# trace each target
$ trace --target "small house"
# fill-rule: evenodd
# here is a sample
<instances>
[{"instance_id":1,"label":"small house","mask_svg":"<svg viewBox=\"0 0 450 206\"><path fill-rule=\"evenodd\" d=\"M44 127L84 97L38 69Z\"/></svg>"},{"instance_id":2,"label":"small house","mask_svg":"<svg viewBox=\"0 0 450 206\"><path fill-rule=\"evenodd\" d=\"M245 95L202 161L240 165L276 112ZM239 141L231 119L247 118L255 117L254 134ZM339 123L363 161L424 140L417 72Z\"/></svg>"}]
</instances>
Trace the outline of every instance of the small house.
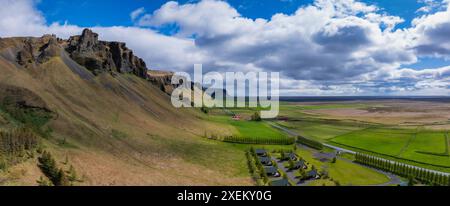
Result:
<instances>
[{"instance_id":1,"label":"small house","mask_svg":"<svg viewBox=\"0 0 450 206\"><path fill-rule=\"evenodd\" d=\"M270 158L268 157L259 157L259 159L261 163L262 164L266 166L272 166L272 162Z\"/></svg>"},{"instance_id":2,"label":"small house","mask_svg":"<svg viewBox=\"0 0 450 206\"><path fill-rule=\"evenodd\" d=\"M286 153L285 156L286 158L292 160L293 161L297 161L298 159L297 155L293 153Z\"/></svg>"},{"instance_id":3,"label":"small house","mask_svg":"<svg viewBox=\"0 0 450 206\"><path fill-rule=\"evenodd\" d=\"M308 167L306 163L306 161L302 160L295 162L294 165L294 169L300 169L300 168L304 169L308 169Z\"/></svg>"},{"instance_id":4,"label":"small house","mask_svg":"<svg viewBox=\"0 0 450 206\"><path fill-rule=\"evenodd\" d=\"M290 186L290 184L288 180L286 179L281 179L277 180L274 180L270 182L270 186Z\"/></svg>"},{"instance_id":5,"label":"small house","mask_svg":"<svg viewBox=\"0 0 450 206\"><path fill-rule=\"evenodd\" d=\"M307 178L310 179L320 179L320 176L317 170L312 170L307 173Z\"/></svg>"},{"instance_id":6,"label":"small house","mask_svg":"<svg viewBox=\"0 0 450 206\"><path fill-rule=\"evenodd\" d=\"M266 173L268 176L279 177L281 176L280 173L279 173L277 168L273 167L265 167L264 169Z\"/></svg>"},{"instance_id":7,"label":"small house","mask_svg":"<svg viewBox=\"0 0 450 206\"><path fill-rule=\"evenodd\" d=\"M267 156L267 151L263 149L256 149L255 151L256 155L264 157Z\"/></svg>"}]
</instances>

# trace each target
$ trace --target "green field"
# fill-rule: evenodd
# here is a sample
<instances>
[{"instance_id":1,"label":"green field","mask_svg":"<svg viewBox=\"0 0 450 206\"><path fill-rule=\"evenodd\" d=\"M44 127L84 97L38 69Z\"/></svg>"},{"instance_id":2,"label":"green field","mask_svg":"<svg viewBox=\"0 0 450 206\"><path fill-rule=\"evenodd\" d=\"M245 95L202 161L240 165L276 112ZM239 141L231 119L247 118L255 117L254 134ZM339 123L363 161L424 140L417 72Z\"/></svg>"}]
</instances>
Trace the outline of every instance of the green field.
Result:
<instances>
[{"instance_id":1,"label":"green field","mask_svg":"<svg viewBox=\"0 0 450 206\"><path fill-rule=\"evenodd\" d=\"M321 142L324 142L328 140L337 136L342 135L362 128L358 126L354 126L338 124L325 121L305 121L297 121L279 122L277 123L292 130L303 136L317 140Z\"/></svg>"},{"instance_id":2,"label":"green field","mask_svg":"<svg viewBox=\"0 0 450 206\"><path fill-rule=\"evenodd\" d=\"M346 146L354 150L359 150L388 156L392 158L414 162L420 164L431 166L435 169L441 167L441 169L446 170L446 167L450 167L450 157L448 151L448 140L445 136L445 132L435 131L420 131L404 129L389 129L385 128L381 129L367 129L353 132L339 136L331 140L332 143L336 143L340 146Z\"/></svg>"},{"instance_id":3,"label":"green field","mask_svg":"<svg viewBox=\"0 0 450 206\"><path fill-rule=\"evenodd\" d=\"M232 120L230 116L222 115L215 115L210 117L210 121L211 120L215 122L222 123L229 125L235 128L235 136L244 138L248 137L249 138L274 139L282 138L286 138L287 136L286 134L272 127L264 122L258 122L254 121L242 120L238 121Z\"/></svg>"},{"instance_id":4,"label":"green field","mask_svg":"<svg viewBox=\"0 0 450 206\"><path fill-rule=\"evenodd\" d=\"M397 156L401 153L403 148L409 141L413 136L413 131L405 130L396 130L380 129L377 128L373 129L365 129L338 136L330 141L340 144L354 147L366 150L389 155L393 156Z\"/></svg>"}]
</instances>

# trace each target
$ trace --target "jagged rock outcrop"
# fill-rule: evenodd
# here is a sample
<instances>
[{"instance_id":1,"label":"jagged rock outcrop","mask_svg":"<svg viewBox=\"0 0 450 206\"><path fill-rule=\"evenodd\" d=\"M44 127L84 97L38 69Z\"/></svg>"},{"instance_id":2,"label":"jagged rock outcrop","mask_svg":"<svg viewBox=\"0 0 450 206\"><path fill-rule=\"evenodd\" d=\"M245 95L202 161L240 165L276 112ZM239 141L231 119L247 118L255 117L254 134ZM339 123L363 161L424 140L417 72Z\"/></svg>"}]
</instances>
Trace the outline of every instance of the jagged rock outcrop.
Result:
<instances>
[{"instance_id":1,"label":"jagged rock outcrop","mask_svg":"<svg viewBox=\"0 0 450 206\"><path fill-rule=\"evenodd\" d=\"M45 35L40 38L23 38L23 44L22 48L19 48L19 52L17 54L17 62L24 67L28 67L33 66L37 63L42 63L47 61L51 58L60 55L62 48L58 45L58 40L55 35Z\"/></svg>"},{"instance_id":2,"label":"jagged rock outcrop","mask_svg":"<svg viewBox=\"0 0 450 206\"><path fill-rule=\"evenodd\" d=\"M121 42L114 42L98 41L98 34L97 34L86 28L80 36L73 36L69 38L67 45L66 50L76 62L90 70L95 74L107 71L108 72L131 73L146 79L147 73L147 68L145 62L140 58L134 55L132 51L126 47L126 44Z\"/></svg>"},{"instance_id":3,"label":"jagged rock outcrop","mask_svg":"<svg viewBox=\"0 0 450 206\"><path fill-rule=\"evenodd\" d=\"M149 71L147 72L148 76L148 80L153 84L159 88L164 92L168 94L171 94L175 88L177 86L172 84L172 78L174 74L173 72L159 71Z\"/></svg>"},{"instance_id":4,"label":"jagged rock outcrop","mask_svg":"<svg viewBox=\"0 0 450 206\"><path fill-rule=\"evenodd\" d=\"M60 39L53 35L47 35L37 38L32 37L20 38L9 38L0 40L0 46L7 47L15 54L16 62L26 68L32 67L44 63L53 57L60 56L62 52L66 52L73 60L93 73L97 75L104 72L116 73L132 73L142 78L147 78L147 67L145 62L140 58L134 55L133 51L127 48L125 43L119 42L114 42L100 41L97 34L86 28L81 35L73 36L66 40Z\"/></svg>"},{"instance_id":5,"label":"jagged rock outcrop","mask_svg":"<svg viewBox=\"0 0 450 206\"><path fill-rule=\"evenodd\" d=\"M131 73L148 80L163 91L170 94L176 86L171 84L173 72L155 71L149 71L144 61L140 58L134 55L133 51L128 48L125 43L119 42L114 42L100 41L98 34L88 29L84 29L81 35L72 36L67 40L60 39L53 35L45 35L39 38L31 37L4 38L0 40L0 55L8 59L14 59L20 65L26 68L33 68L50 60L51 58L61 56L67 56L96 75L107 72L112 74L117 73Z\"/></svg>"}]
</instances>

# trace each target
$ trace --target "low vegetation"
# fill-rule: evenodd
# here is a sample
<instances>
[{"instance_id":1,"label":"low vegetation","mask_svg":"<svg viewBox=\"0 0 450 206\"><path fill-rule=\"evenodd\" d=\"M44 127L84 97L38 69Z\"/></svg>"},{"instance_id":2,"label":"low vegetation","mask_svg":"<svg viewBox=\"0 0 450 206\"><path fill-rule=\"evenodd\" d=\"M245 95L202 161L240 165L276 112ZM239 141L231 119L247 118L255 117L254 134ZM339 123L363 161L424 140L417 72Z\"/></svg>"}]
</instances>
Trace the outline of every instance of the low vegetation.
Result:
<instances>
[{"instance_id":1,"label":"low vegetation","mask_svg":"<svg viewBox=\"0 0 450 206\"><path fill-rule=\"evenodd\" d=\"M322 150L323 148L323 144L319 142L314 140L308 139L304 137L299 136L298 138L297 136L297 139L298 143L303 144L307 146L311 147L318 150Z\"/></svg>"},{"instance_id":2,"label":"low vegetation","mask_svg":"<svg viewBox=\"0 0 450 206\"><path fill-rule=\"evenodd\" d=\"M38 134L43 137L49 137L52 131L51 128L47 128L43 127L47 124L47 122L53 118L54 114L50 111L44 108L34 107L23 105L13 101L9 98L4 98L2 102L0 102L0 109L8 114L12 118L16 121L20 123L23 127L31 129Z\"/></svg>"}]
</instances>

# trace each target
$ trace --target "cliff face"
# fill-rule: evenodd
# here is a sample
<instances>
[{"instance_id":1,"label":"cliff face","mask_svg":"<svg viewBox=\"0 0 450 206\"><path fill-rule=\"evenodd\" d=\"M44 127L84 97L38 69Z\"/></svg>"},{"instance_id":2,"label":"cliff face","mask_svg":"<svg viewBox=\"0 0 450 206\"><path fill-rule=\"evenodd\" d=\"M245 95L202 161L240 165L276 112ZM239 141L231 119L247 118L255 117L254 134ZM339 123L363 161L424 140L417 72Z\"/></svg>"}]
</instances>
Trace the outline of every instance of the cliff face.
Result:
<instances>
[{"instance_id":1,"label":"cliff face","mask_svg":"<svg viewBox=\"0 0 450 206\"><path fill-rule=\"evenodd\" d=\"M145 79L147 78L147 70L146 63L140 58L134 55L133 51L127 48L125 43L119 42L113 42L99 41L97 34L86 28L81 35L73 36L66 40L60 39L53 35L48 35L38 38L17 38L9 39L9 44L13 44L13 48L12 53L16 53L16 62L22 66L27 67L33 67L46 62L53 57L59 56L64 51L68 53L70 57L80 65L85 67L95 75L105 72L116 73L131 73ZM7 42L2 43L7 45Z\"/></svg>"},{"instance_id":2,"label":"cliff face","mask_svg":"<svg viewBox=\"0 0 450 206\"><path fill-rule=\"evenodd\" d=\"M174 85L171 84L172 72L156 71L149 71L144 61L140 58L134 55L133 51L126 47L126 44L121 42L114 42L100 41L97 34L86 28L81 35L73 36L66 40L60 39L53 35L44 35L43 37L35 38L31 37L27 38L23 37L0 39L0 48L7 48L8 52L4 52L3 55L7 53L6 58L14 61L25 68L34 68L48 61L53 57L61 56L64 52L73 60L80 65L83 66L95 75L107 72L112 74L119 73L130 73L144 79L148 79L151 83L159 88L163 91L169 94L173 91Z\"/></svg>"},{"instance_id":3,"label":"cliff face","mask_svg":"<svg viewBox=\"0 0 450 206\"><path fill-rule=\"evenodd\" d=\"M65 49L76 62L90 70L95 74L107 71L108 72L131 73L143 78L146 78L147 67L144 61L140 58L134 55L132 51L126 47L126 43L116 42L107 42L98 40L98 36L99 35L86 28L80 36L74 36L70 37L65 48Z\"/></svg>"},{"instance_id":4,"label":"cliff face","mask_svg":"<svg viewBox=\"0 0 450 206\"><path fill-rule=\"evenodd\" d=\"M176 86L171 83L174 73L173 72L157 71L148 71L147 73L148 79L150 82L159 88L164 92L170 95L172 93Z\"/></svg>"}]
</instances>

